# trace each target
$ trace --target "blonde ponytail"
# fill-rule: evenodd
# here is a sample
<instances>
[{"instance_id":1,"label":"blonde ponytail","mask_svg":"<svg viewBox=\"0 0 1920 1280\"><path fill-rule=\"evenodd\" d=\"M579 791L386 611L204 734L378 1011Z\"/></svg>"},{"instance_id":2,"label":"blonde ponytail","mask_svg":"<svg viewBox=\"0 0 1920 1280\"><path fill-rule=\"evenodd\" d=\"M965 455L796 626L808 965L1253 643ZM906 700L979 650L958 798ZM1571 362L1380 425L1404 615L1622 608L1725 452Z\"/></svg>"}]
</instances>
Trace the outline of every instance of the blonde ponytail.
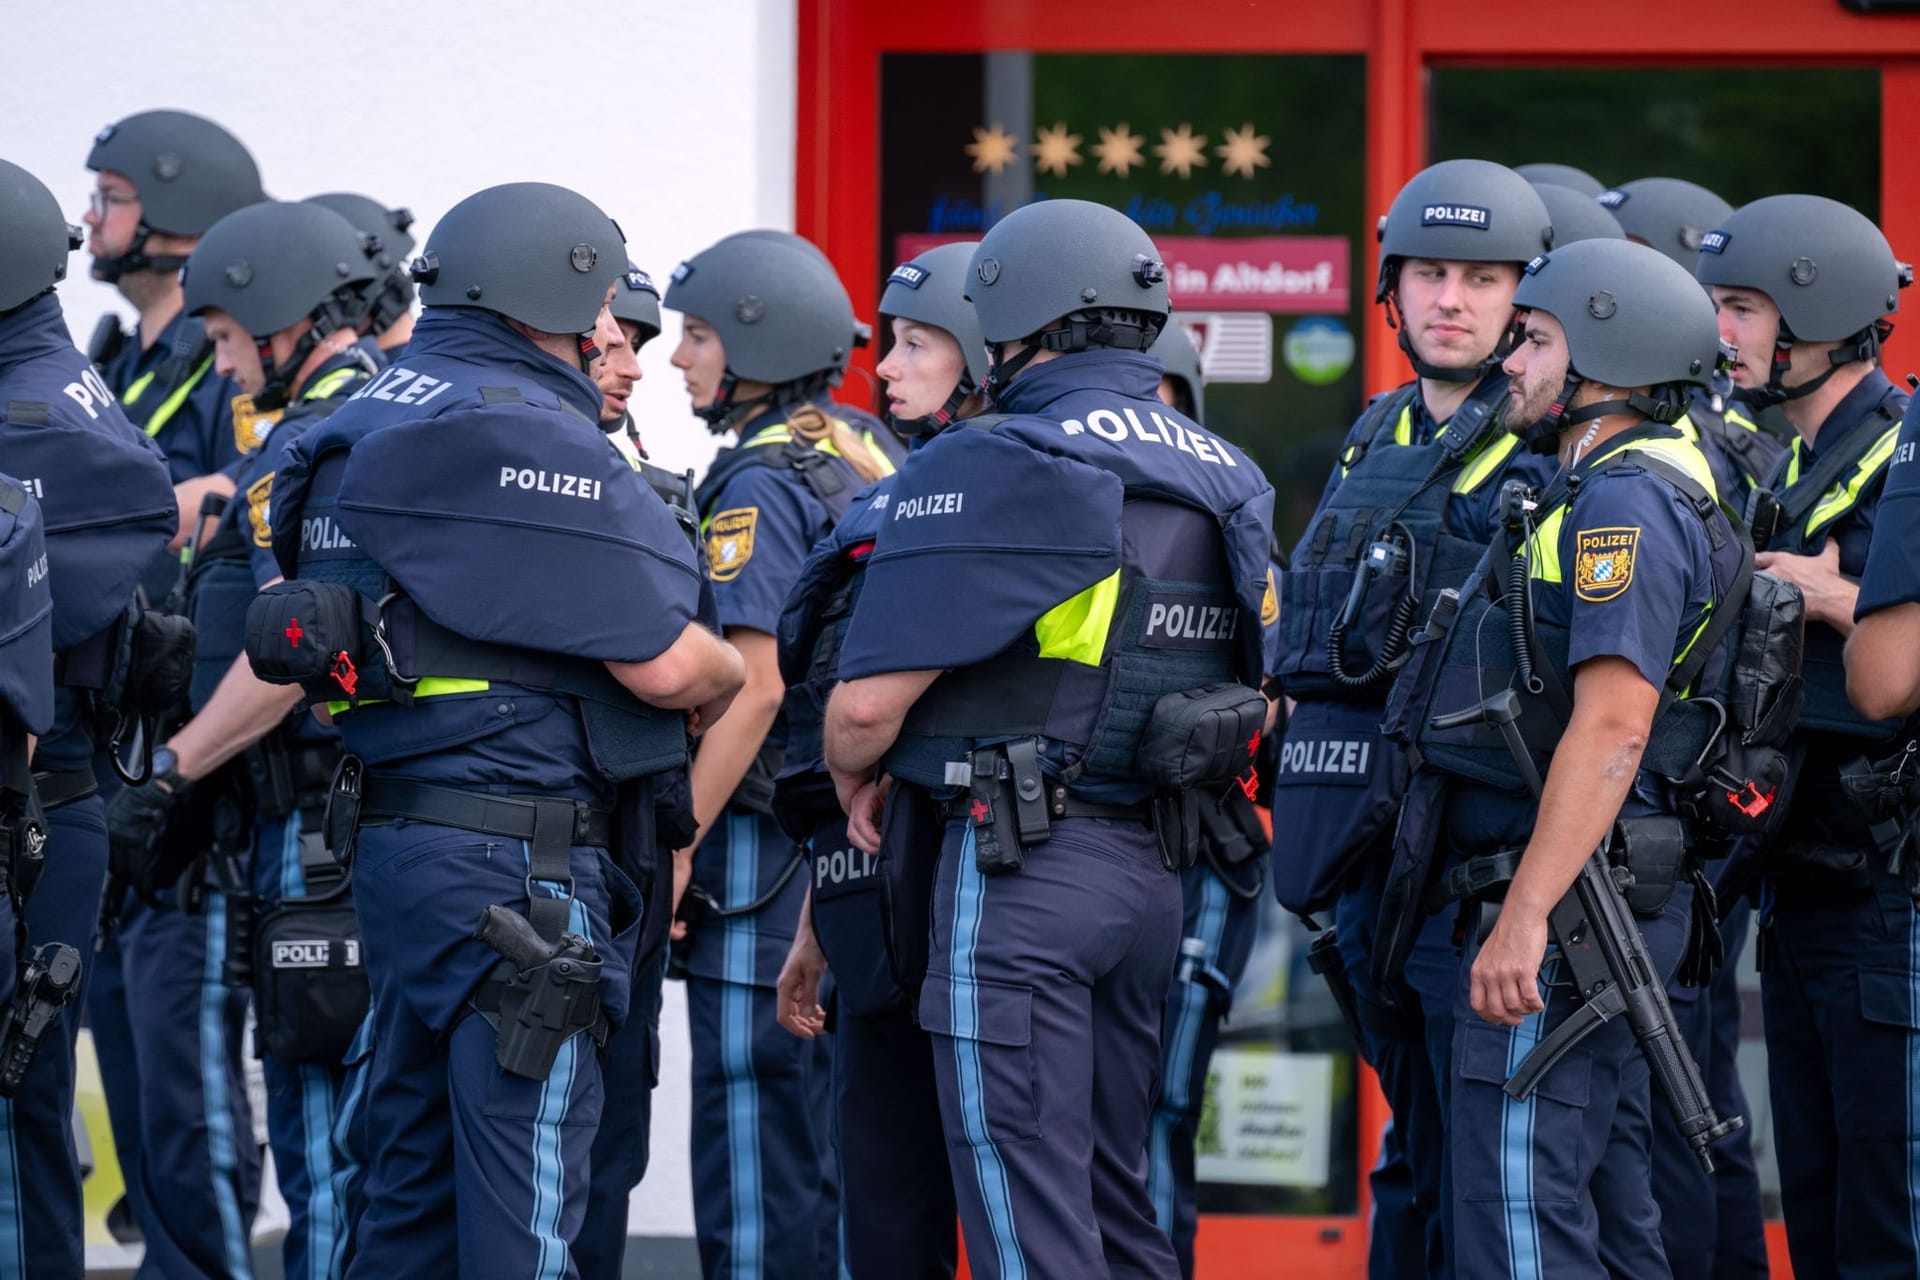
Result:
<instances>
[{"instance_id":1,"label":"blonde ponytail","mask_svg":"<svg viewBox=\"0 0 1920 1280\"><path fill-rule=\"evenodd\" d=\"M887 474L889 469L875 447L841 421L831 417L816 405L805 404L793 408L787 416L787 424L796 436L817 447L825 442L856 471L864 481L871 482Z\"/></svg>"}]
</instances>

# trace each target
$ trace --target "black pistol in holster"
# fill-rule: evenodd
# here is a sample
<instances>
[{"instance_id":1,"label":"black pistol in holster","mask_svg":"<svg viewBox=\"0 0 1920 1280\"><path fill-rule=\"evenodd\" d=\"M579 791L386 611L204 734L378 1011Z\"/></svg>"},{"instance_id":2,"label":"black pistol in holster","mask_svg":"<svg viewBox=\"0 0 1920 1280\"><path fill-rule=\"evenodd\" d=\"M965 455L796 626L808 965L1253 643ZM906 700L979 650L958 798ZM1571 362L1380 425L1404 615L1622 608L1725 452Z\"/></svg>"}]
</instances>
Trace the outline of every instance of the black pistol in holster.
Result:
<instances>
[{"instance_id":1,"label":"black pistol in holster","mask_svg":"<svg viewBox=\"0 0 1920 1280\"><path fill-rule=\"evenodd\" d=\"M1308 961L1310 970L1324 979L1339 1011L1355 1042L1364 1051L1365 1041L1356 992L1350 973L1339 953L1336 928L1329 927L1316 933L1309 948ZM1309 917L1305 922L1310 930L1316 926Z\"/></svg>"},{"instance_id":2,"label":"black pistol in holster","mask_svg":"<svg viewBox=\"0 0 1920 1280\"><path fill-rule=\"evenodd\" d=\"M49 1030L53 1029L78 987L82 971L80 955L70 944L44 943L36 951L22 978L16 998L0 1037L0 1097L14 1097Z\"/></svg>"},{"instance_id":3,"label":"black pistol in holster","mask_svg":"<svg viewBox=\"0 0 1920 1280\"><path fill-rule=\"evenodd\" d=\"M1622 1014L1649 1068L1656 1091L1664 1096L1680 1130L1707 1173L1714 1171L1711 1144L1745 1126L1742 1116L1717 1116L1695 1061L1677 1025L1661 979L1625 897L1632 873L1611 866L1604 843L1591 853L1573 884L1549 913L1550 934L1560 950L1581 1003L1518 1064L1503 1089L1514 1100L1528 1099L1545 1073L1590 1033ZM1487 699L1474 711L1497 728L1536 800L1544 785L1518 730L1519 696L1508 688Z\"/></svg>"},{"instance_id":4,"label":"black pistol in holster","mask_svg":"<svg viewBox=\"0 0 1920 1280\"><path fill-rule=\"evenodd\" d=\"M603 1046L608 1030L601 1009L599 991L603 961L584 938L568 931L552 944L542 939L525 916L495 903L484 908L474 936L503 957L472 998L472 1006L497 1031L496 1061L505 1072L530 1080L547 1080L562 1044L584 1030Z\"/></svg>"},{"instance_id":5,"label":"black pistol in holster","mask_svg":"<svg viewBox=\"0 0 1920 1280\"><path fill-rule=\"evenodd\" d=\"M1014 874L1024 868L1024 848L1044 842L1050 836L1044 781L1039 770L1037 741L1027 737L973 752L969 788L969 818L973 831L976 868L984 875Z\"/></svg>"}]
</instances>

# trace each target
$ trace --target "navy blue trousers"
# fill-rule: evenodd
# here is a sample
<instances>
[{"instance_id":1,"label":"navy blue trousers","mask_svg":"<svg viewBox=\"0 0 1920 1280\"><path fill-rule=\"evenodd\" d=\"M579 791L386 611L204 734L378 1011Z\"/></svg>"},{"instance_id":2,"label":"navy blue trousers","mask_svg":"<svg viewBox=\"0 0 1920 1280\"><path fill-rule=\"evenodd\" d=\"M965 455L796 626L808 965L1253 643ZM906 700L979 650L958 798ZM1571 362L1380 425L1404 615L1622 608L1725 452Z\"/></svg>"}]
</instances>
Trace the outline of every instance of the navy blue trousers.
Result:
<instances>
[{"instance_id":1,"label":"navy blue trousers","mask_svg":"<svg viewBox=\"0 0 1920 1280\"><path fill-rule=\"evenodd\" d=\"M1354 989L1365 1057L1377 1076L1391 1113L1378 1162L1370 1173L1369 1276L1374 1280L1397 1280L1404 1276L1450 1277L1452 1273L1447 1241L1452 1189L1448 1178L1445 1099L1451 1070L1453 1001L1459 955L1452 942L1452 911L1426 919L1399 979L1384 987L1374 976L1374 954L1383 891L1392 856L1390 848L1362 861L1360 874L1335 905L1335 927L1340 956ZM1423 773L1413 779L1401 831L1437 832L1447 792L1446 779Z\"/></svg>"},{"instance_id":2,"label":"navy blue trousers","mask_svg":"<svg viewBox=\"0 0 1920 1280\"><path fill-rule=\"evenodd\" d=\"M336 1185L352 1185L353 1171L337 1168L332 1136L335 1126L351 1122L340 1115L348 1069L346 1064L286 1063L267 1053L261 1058L266 1087L266 1119L278 1187L289 1211L289 1228L282 1246L283 1271L288 1280L333 1280L349 1222ZM263 906L275 900L304 897L309 891L301 866L300 843L319 841L320 832L303 832L297 812L284 820L262 821L257 828L250 888Z\"/></svg>"},{"instance_id":3,"label":"navy blue trousers","mask_svg":"<svg viewBox=\"0 0 1920 1280\"><path fill-rule=\"evenodd\" d=\"M1610 1021L1567 1053L1525 1101L1512 1100L1502 1087L1518 1065L1579 1004L1551 947L1539 982L1545 1009L1512 1028L1484 1022L1470 1008L1470 970L1477 945L1470 945L1458 970L1448 1132L1454 1225L1451 1241L1455 1274L1465 1280L1561 1280L1630 1276L1638 1280L1659 1280L1670 1275L1649 1178L1652 1124L1673 1124L1662 1100L1651 1098L1648 1069L1623 1018ZM1679 964L1689 923L1692 886L1681 883L1659 918L1640 922L1651 960L1668 979Z\"/></svg>"},{"instance_id":4,"label":"navy blue trousers","mask_svg":"<svg viewBox=\"0 0 1920 1280\"><path fill-rule=\"evenodd\" d=\"M910 1002L894 981L884 951L882 914L873 858L850 846L844 818L823 825L810 842L813 928L831 969L835 1010L832 1083L840 1185L848 1190L841 1200L841 1265L852 1280L950 1280L957 1266L956 1204L939 1113L931 1037L917 1025ZM938 848L894 851L899 855L938 858Z\"/></svg>"},{"instance_id":5,"label":"navy blue trousers","mask_svg":"<svg viewBox=\"0 0 1920 1280\"><path fill-rule=\"evenodd\" d=\"M1740 996L1736 971L1751 923L1751 909L1744 900L1731 909L1721 927L1727 955L1722 969L1705 989L1671 984L1668 997L1720 1118L1745 1116L1747 1125L1714 1146L1715 1172L1708 1175L1675 1125L1662 1113L1663 1101L1654 1098L1653 1191L1661 1212L1662 1241L1674 1276L1718 1280L1763 1280L1768 1273L1763 1202L1752 1144L1753 1117L1737 1072L1737 1051L1740 1039Z\"/></svg>"},{"instance_id":6,"label":"navy blue trousers","mask_svg":"<svg viewBox=\"0 0 1920 1280\"><path fill-rule=\"evenodd\" d=\"M1192 1277L1197 1211L1194 1144L1201 1113L1209 1064L1223 1020L1230 1014L1233 993L1250 957L1258 918L1259 864L1232 869L1247 874L1232 886L1204 860L1183 874L1182 950L1164 1003L1160 1083L1149 1136L1149 1190L1157 1221L1173 1243L1183 1277Z\"/></svg>"},{"instance_id":7,"label":"navy blue trousers","mask_svg":"<svg viewBox=\"0 0 1920 1280\"><path fill-rule=\"evenodd\" d=\"M1823 894L1769 885L1761 927L1767 931L1769 905L1772 945L1762 983L1773 1114L1789 1250L1797 1280L1915 1275L1920 1269L1920 915L1901 881L1877 866L1871 890Z\"/></svg>"},{"instance_id":8,"label":"navy blue trousers","mask_svg":"<svg viewBox=\"0 0 1920 1280\"><path fill-rule=\"evenodd\" d=\"M971 1271L983 1280L1076 1276L1168 1277L1179 1269L1170 1242L1155 1221L1146 1186L1147 1144L1160 1061L1160 1020L1178 944L1181 910L1179 879L1163 868L1154 835L1141 824L1098 819L1055 820L1048 840L1027 850L1024 870L1013 875L984 876L975 865L973 827L964 820L948 824L936 883L930 965L920 1003L920 1022L932 1033L940 1102Z\"/></svg>"},{"instance_id":9,"label":"navy blue trousers","mask_svg":"<svg viewBox=\"0 0 1920 1280\"><path fill-rule=\"evenodd\" d=\"M40 945L58 942L74 946L82 960L82 985L65 1007L59 1028L44 1039L15 1097L0 1102L0 1274L34 1277L74 1277L84 1272L82 1178L71 1123L75 1084L75 1046L85 1007L86 984L94 963L93 942L107 862L103 801L97 795L61 806L47 814L48 840L44 873L25 909L26 949L19 958L23 964ZM9 1008L15 975L13 915L9 904L3 962L9 993L0 1010Z\"/></svg>"},{"instance_id":10,"label":"navy blue trousers","mask_svg":"<svg viewBox=\"0 0 1920 1280\"><path fill-rule=\"evenodd\" d=\"M588 1155L600 1114L603 1084L599 1052L584 1032L563 1043L545 1080L510 1075L495 1062L497 1035L485 1019L468 1011L468 997L499 958L471 935L486 904L525 909L530 858L526 843L425 823L364 826L359 832L353 880L372 993L373 1051L365 1101L372 1157L348 1275L356 1280L446 1273L575 1279L570 1243L580 1227L588 1188ZM640 907L638 892L601 849L575 845L570 857L573 886L569 928L600 950L602 1004L616 1028L626 1013L630 962ZM536 881L532 891L560 897L560 886Z\"/></svg>"},{"instance_id":11,"label":"navy blue trousers","mask_svg":"<svg viewBox=\"0 0 1920 1280\"><path fill-rule=\"evenodd\" d=\"M226 949L226 894L208 889L198 913L183 912L168 893L153 907L129 895L117 929L98 954L88 1009L129 1204L146 1242L139 1280L190 1280L194 1277L242 1278L252 1274L248 1240L258 1197L259 1161L240 1056L248 992L224 986L221 971Z\"/></svg>"},{"instance_id":12,"label":"navy blue trousers","mask_svg":"<svg viewBox=\"0 0 1920 1280\"><path fill-rule=\"evenodd\" d=\"M803 866L776 889L799 849L770 817L729 808L703 842L696 856L695 876L724 908L762 906L730 916L707 919L694 931L686 980L692 1060L691 1155L696 1233L705 1276L737 1280L818 1280L838 1272L837 1175L831 1137L831 1037L805 1042L778 1026L775 984L793 937L807 884Z\"/></svg>"}]
</instances>

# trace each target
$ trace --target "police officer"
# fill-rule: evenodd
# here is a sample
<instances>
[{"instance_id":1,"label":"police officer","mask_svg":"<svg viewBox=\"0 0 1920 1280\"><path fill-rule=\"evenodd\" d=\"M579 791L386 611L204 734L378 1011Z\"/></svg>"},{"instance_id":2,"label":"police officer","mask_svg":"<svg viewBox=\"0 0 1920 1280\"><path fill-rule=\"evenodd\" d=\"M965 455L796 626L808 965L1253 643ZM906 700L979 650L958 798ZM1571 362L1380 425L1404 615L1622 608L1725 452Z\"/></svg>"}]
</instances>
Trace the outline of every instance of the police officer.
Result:
<instances>
[{"instance_id":1,"label":"police officer","mask_svg":"<svg viewBox=\"0 0 1920 1280\"><path fill-rule=\"evenodd\" d=\"M0 581L8 584L0 605L0 699L0 855L5 861L7 891L0 895L0 999L11 1012L17 1002L21 976L18 953L22 891L19 871L44 852L46 830L35 792L30 762L36 748L35 736L50 730L55 712L51 643L53 612L43 520L39 504L22 482L0 475ZM79 1274L74 1265L80 1250L79 1231L70 1228L59 1245L63 1274ZM17 1211L22 1197L16 1172L5 1192ZM45 1051L51 1057L61 1052L56 1044ZM77 1180L71 1194L77 1198Z\"/></svg>"},{"instance_id":2,"label":"police officer","mask_svg":"<svg viewBox=\"0 0 1920 1280\"><path fill-rule=\"evenodd\" d=\"M693 1058L692 1146L696 1228L706 1274L792 1276L831 1274L837 1249L837 1210L819 1188L831 1184L829 1065L824 1046L799 1041L778 1027L774 987L805 898L804 853L772 817L771 802L783 739L778 719L784 696L775 640L781 611L807 554L847 510L857 490L891 466L830 410L825 392L850 351L856 326L846 293L823 259L783 236L744 232L709 247L677 268L662 305L683 315L682 335L671 361L684 374L694 412L716 433L737 433L737 444L719 453L696 494L719 621L746 663L747 682L728 720L702 742L690 772L698 844L676 854L676 894L690 872L692 887L680 901L685 947Z\"/></svg>"},{"instance_id":3,"label":"police officer","mask_svg":"<svg viewBox=\"0 0 1920 1280\"><path fill-rule=\"evenodd\" d=\"M1799 587L1806 601L1805 704L1793 742L1797 763L1778 836L1763 853L1760 949L1770 1082L1789 1244L1797 1275L1864 1274L1876 1268L1920 1266L1920 1248L1910 1228L1920 1191L1906 1154L1920 1130L1896 1092L1905 1088L1920 1030L1906 994L1920 966L1915 904L1866 815L1842 791L1842 775L1892 746L1897 722L1864 718L1848 701L1842 651L1877 528L1879 501L1909 397L1878 369L1878 355L1908 275L1873 222L1845 205L1809 194L1760 199L1731 214L1703 238L1697 271L1718 309L1722 336L1741 353L1734 375L1743 399L1778 404L1799 435L1754 508L1759 566Z\"/></svg>"},{"instance_id":4,"label":"police officer","mask_svg":"<svg viewBox=\"0 0 1920 1280\"><path fill-rule=\"evenodd\" d=\"M1148 1185L1158 1223L1173 1241L1184 1277L1193 1275L1193 1245L1198 1213L1193 1151L1211 1056L1254 944L1270 839L1249 791L1236 786L1205 812L1199 861L1182 874L1183 915L1180 951L1163 1016L1160 1084L1150 1132ZM1157 397L1187 418L1205 425L1201 354L1172 316L1152 351L1164 364ZM1275 631L1263 609L1263 633ZM1247 779L1257 790L1258 768Z\"/></svg>"},{"instance_id":5,"label":"police officer","mask_svg":"<svg viewBox=\"0 0 1920 1280\"><path fill-rule=\"evenodd\" d=\"M1373 402L1347 435L1313 519L1291 557L1280 621L1286 641L1278 672L1295 707L1275 781L1275 806L1285 812L1291 839L1276 843L1272 866L1279 901L1296 912L1334 911L1339 960L1331 976L1352 986L1364 1052L1380 1078L1394 1114L1380 1165L1371 1175L1376 1207L1370 1251L1372 1275L1446 1274L1444 1150L1440 1096L1450 1051L1451 967L1409 974L1426 999L1402 982L1375 983L1375 930L1393 830L1407 782L1408 762L1377 731L1411 620L1425 617L1438 590L1460 583L1498 529L1497 497L1506 479L1543 485L1552 467L1497 427L1508 400L1500 363L1510 347L1511 297L1523 264L1549 245L1551 218L1535 190L1513 171L1482 160L1452 160L1424 169L1397 194L1380 228L1381 263L1376 290L1417 378Z\"/></svg>"},{"instance_id":6,"label":"police officer","mask_svg":"<svg viewBox=\"0 0 1920 1280\"><path fill-rule=\"evenodd\" d=\"M931 1046L887 955L878 859L852 842L823 757L823 715L837 672L838 650L860 588L862 570L888 517L892 476L862 490L845 517L810 556L782 619L780 658L789 689L785 711L787 751L775 798L782 824L810 849L810 893L778 983L779 1017L786 1029L809 1040L825 1032L822 980L830 965L835 1006L833 1067L837 1150L842 1187L843 1265L850 1276L944 1277L953 1275L957 1259L954 1192L940 1125ZM934 248L895 268L880 301L881 319L891 327L892 347L876 369L886 386L892 425L918 446L983 408L988 355L967 290L973 242L959 242ZM940 827L912 817L929 813L925 793L906 781L891 781L900 800L889 826L893 857L930 861L937 855Z\"/></svg>"},{"instance_id":7,"label":"police officer","mask_svg":"<svg viewBox=\"0 0 1920 1280\"><path fill-rule=\"evenodd\" d=\"M363 194L336 191L308 197L307 202L325 207L342 216L366 238L367 250L378 274L359 291L364 304L356 325L363 336L372 340L376 356L382 364L393 363L403 357L414 326L413 304L417 293L407 266L415 241L408 231L415 219L407 207L390 208Z\"/></svg>"},{"instance_id":8,"label":"police officer","mask_svg":"<svg viewBox=\"0 0 1920 1280\"><path fill-rule=\"evenodd\" d=\"M1688 274L1645 246L1595 239L1557 249L1530 264L1514 296L1521 335L1504 366L1512 381L1508 421L1556 453L1564 472L1533 504L1507 502L1512 527L1460 591L1458 619L1428 623L1429 642L1401 674L1389 720L1421 743L1422 772L1401 827L1389 901L1403 893L1405 860L1437 844L1442 874L1410 878L1447 933L1422 932L1415 950L1452 955L1451 932L1465 931L1465 963L1457 963L1452 1054L1446 1097L1456 1275L1669 1275L1647 1176L1648 1072L1624 1021L1614 1021L1575 1043L1523 1101L1502 1088L1531 1049L1571 1015L1579 999L1563 979L1564 957L1547 958L1549 914L1603 841L1634 852L1636 924L1662 983L1676 971L1693 923L1684 829L1674 786L1641 765L1662 755L1667 720L1655 716L1685 694L1721 691L1718 657L1740 610L1727 603L1748 553L1716 502L1705 458L1670 425L1684 413L1680 384L1710 378L1718 357L1710 310ZM1443 717L1492 705L1481 699L1510 685L1521 693L1523 746L1512 754L1478 724L1449 725ZM1477 902L1505 899L1482 941ZM1539 800L1530 795L1550 754Z\"/></svg>"},{"instance_id":9,"label":"police officer","mask_svg":"<svg viewBox=\"0 0 1920 1280\"><path fill-rule=\"evenodd\" d=\"M1088 202L1049 199L999 221L976 248L967 285L993 358L988 388L1004 418L944 433L912 456L895 486L841 657L842 683L829 703L825 753L857 846L876 847L874 768L933 789L949 816L930 905L933 924L918 1020L934 1037L934 1063L969 1260L975 1275L1166 1275L1177 1267L1146 1194L1145 1151L1160 1055L1158 1020L1180 935L1178 872L1197 857L1196 801L1229 786L1264 718L1258 621L1267 584L1272 488L1250 460L1157 400L1162 367L1150 351L1168 316L1165 272L1151 239L1120 213ZM1199 748L1187 727L1201 703L1221 712L1219 737ZM1198 747L1184 769L1163 752L1174 741Z\"/></svg>"},{"instance_id":10,"label":"police officer","mask_svg":"<svg viewBox=\"0 0 1920 1280\"><path fill-rule=\"evenodd\" d=\"M178 274L198 237L226 214L265 198L256 164L240 141L215 122L180 110L138 112L100 130L88 155L87 167L99 175L86 217L94 278L114 285L139 314L131 342L109 316L96 332L89 354L127 413L161 447L176 485L180 517L173 548L185 540L205 493L232 495L232 470L239 455L254 448L253 423L244 410L236 416L232 403L239 389L213 371L213 352L200 326L182 313ZM164 570L150 584L164 591Z\"/></svg>"},{"instance_id":11,"label":"police officer","mask_svg":"<svg viewBox=\"0 0 1920 1280\"><path fill-rule=\"evenodd\" d=\"M468 196L441 220L412 269L426 307L407 356L298 440L276 474L271 500L276 560L290 576L258 601L248 649L256 672L326 698L349 758L333 793L332 830L353 831L355 896L372 988L373 1052L365 1102L373 1156L349 1276L389 1276L457 1265L462 1274L578 1274L569 1252L589 1190L585 1167L603 1088L596 1046L625 1018L639 895L606 850L633 830L626 784L685 759L684 709L697 730L717 718L742 677L736 656L693 620L699 576L671 516L595 428L601 395L590 376L625 251L616 225L581 195L546 184L517 182ZM475 924L491 906L488 936L477 940Z\"/></svg>"},{"instance_id":12,"label":"police officer","mask_svg":"<svg viewBox=\"0 0 1920 1280\"><path fill-rule=\"evenodd\" d=\"M300 710L301 691L259 681L242 654L246 611L255 591L281 578L271 552L269 498L275 473L295 438L366 384L376 367L356 341L361 290L376 278L359 232L342 217L319 205L265 202L228 214L198 242L183 273L185 313L201 319L214 346L216 371L236 383L259 411L275 418L260 449L243 460L236 499L194 538L187 601L200 638L192 716L158 752L155 782L116 795L111 816L116 841L152 830L194 791L231 788L241 795L253 827L229 865L215 866L206 917L259 914L276 936L290 924L302 941L326 933L310 902L333 900L335 920L351 921L344 872L326 849L318 821L338 757L337 737ZM257 1028L267 1090L267 1126L279 1187L291 1214L282 1254L288 1276L324 1277L347 1224L333 1193L334 1166L328 1139L338 1116L344 1052L364 1013L364 996L335 1008L310 1001L321 982L306 969L282 968L269 945L266 966L256 966ZM207 951L207 965L247 971L255 956L231 954L230 938L250 939L252 928L195 941ZM186 1016L136 987L128 1003L137 1038L153 1033L147 1021ZM166 960L129 946L129 980ZM141 1115L162 1126L169 1113L146 1107Z\"/></svg>"},{"instance_id":13,"label":"police officer","mask_svg":"<svg viewBox=\"0 0 1920 1280\"><path fill-rule=\"evenodd\" d=\"M591 1185L574 1255L583 1278L621 1276L632 1190L642 1181L650 1160L651 1100L659 1078L659 1029L673 900L671 868L665 864L657 820L653 838L645 843L654 857L620 866L639 887L644 901L642 923L636 942L629 1016L608 1039L602 1063L607 1077L623 1085L606 1093L591 1153ZM613 440L623 432L633 449L632 464L675 513L697 550L697 528L692 513L687 480L649 463L627 403L641 374L637 350L661 331L658 292L649 275L630 262L615 287L608 310L615 324L605 334L595 380L601 392L600 427ZM675 808L685 788L685 769L648 781L656 794L655 813ZM701 619L715 628L708 590L703 590Z\"/></svg>"},{"instance_id":14,"label":"police officer","mask_svg":"<svg viewBox=\"0 0 1920 1280\"><path fill-rule=\"evenodd\" d=\"M4 786L15 793L37 790L35 821L44 824L46 869L24 913L25 940L32 948L64 943L80 962L80 981L23 1081L0 1104L13 1153L0 1189L0 1251L30 1276L79 1275L82 1264L81 1175L69 1132L74 1094L74 1054L108 858L102 806L92 769L97 719L117 711L107 703L134 585L175 528L171 486L158 451L129 424L84 356L73 347L55 290L79 241L48 189L24 170L0 160L0 464L13 476L0 491L0 509L5 511L10 626L25 626L34 615L30 604L47 601L49 562L53 573L51 636L57 658L54 714L27 720L40 734L30 779L9 766ZM35 882L18 848L8 885L18 900ZM9 985L15 977L12 923L0 971ZM8 675L12 716L23 717L17 675ZM45 545L26 562L15 559L28 537ZM30 634L8 656L32 647Z\"/></svg>"},{"instance_id":15,"label":"police officer","mask_svg":"<svg viewBox=\"0 0 1920 1280\"><path fill-rule=\"evenodd\" d=\"M1575 191L1590 199L1598 196L1606 189L1605 185L1588 172L1577 167L1558 163L1542 162L1515 166L1514 170L1531 184L1551 184Z\"/></svg>"}]
</instances>

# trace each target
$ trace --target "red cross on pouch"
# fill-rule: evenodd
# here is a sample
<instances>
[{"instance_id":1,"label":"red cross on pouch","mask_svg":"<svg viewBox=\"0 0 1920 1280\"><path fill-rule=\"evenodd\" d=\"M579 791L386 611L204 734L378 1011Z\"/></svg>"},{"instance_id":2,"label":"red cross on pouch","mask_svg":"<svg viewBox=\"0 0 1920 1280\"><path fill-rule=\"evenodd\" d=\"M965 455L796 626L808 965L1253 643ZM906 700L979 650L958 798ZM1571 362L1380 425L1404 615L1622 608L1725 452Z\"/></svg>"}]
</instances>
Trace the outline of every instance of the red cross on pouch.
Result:
<instances>
[{"instance_id":1,"label":"red cross on pouch","mask_svg":"<svg viewBox=\"0 0 1920 1280\"><path fill-rule=\"evenodd\" d=\"M992 809L986 800L979 798L974 798L971 803L969 813L974 826L979 826L992 821Z\"/></svg>"},{"instance_id":2,"label":"red cross on pouch","mask_svg":"<svg viewBox=\"0 0 1920 1280\"><path fill-rule=\"evenodd\" d=\"M284 633L293 647L298 647L301 636L305 634L296 616L291 620Z\"/></svg>"}]
</instances>

